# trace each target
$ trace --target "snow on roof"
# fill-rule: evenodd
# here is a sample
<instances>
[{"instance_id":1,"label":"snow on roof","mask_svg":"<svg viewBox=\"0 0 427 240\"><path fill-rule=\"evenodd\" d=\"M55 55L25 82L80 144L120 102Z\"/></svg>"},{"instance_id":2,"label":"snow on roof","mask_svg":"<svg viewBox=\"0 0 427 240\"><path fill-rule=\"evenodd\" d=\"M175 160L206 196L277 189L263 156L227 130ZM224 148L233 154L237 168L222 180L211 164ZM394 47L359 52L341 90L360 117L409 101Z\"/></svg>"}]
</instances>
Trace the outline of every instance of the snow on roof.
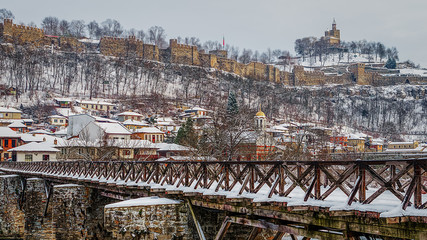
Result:
<instances>
[{"instance_id":1,"label":"snow on roof","mask_svg":"<svg viewBox=\"0 0 427 240\"><path fill-rule=\"evenodd\" d=\"M128 200L115 203L106 205L104 208L115 208L136 207L143 206L162 205L166 205L179 204L182 202L178 200L174 200L166 198L160 198L156 196L152 196L154 197L146 197Z\"/></svg>"},{"instance_id":2,"label":"snow on roof","mask_svg":"<svg viewBox=\"0 0 427 240\"><path fill-rule=\"evenodd\" d=\"M156 161L214 161L218 160L214 157L208 156L172 156L168 158L165 158L165 157L157 159Z\"/></svg>"},{"instance_id":3,"label":"snow on roof","mask_svg":"<svg viewBox=\"0 0 427 240\"><path fill-rule=\"evenodd\" d=\"M141 117L144 116L140 114L135 112L127 111L128 112L123 112L117 115L120 116L137 116Z\"/></svg>"},{"instance_id":4,"label":"snow on roof","mask_svg":"<svg viewBox=\"0 0 427 240\"><path fill-rule=\"evenodd\" d=\"M96 122L104 122L115 123L119 123L119 121L114 120L107 118L100 117L88 115L94 118Z\"/></svg>"},{"instance_id":5,"label":"snow on roof","mask_svg":"<svg viewBox=\"0 0 427 240\"><path fill-rule=\"evenodd\" d=\"M388 145L397 145L410 144L414 144L414 142L389 142Z\"/></svg>"},{"instance_id":6,"label":"snow on roof","mask_svg":"<svg viewBox=\"0 0 427 240\"><path fill-rule=\"evenodd\" d=\"M52 146L48 143L44 142L39 143L37 142L30 142L32 143L25 144L18 147L13 148L7 151L12 152L58 152L59 150L55 148L51 147Z\"/></svg>"},{"instance_id":7,"label":"snow on roof","mask_svg":"<svg viewBox=\"0 0 427 240\"><path fill-rule=\"evenodd\" d=\"M70 98L54 98L55 101L62 102L71 102L74 101Z\"/></svg>"},{"instance_id":8,"label":"snow on roof","mask_svg":"<svg viewBox=\"0 0 427 240\"><path fill-rule=\"evenodd\" d=\"M138 121L129 119L123 122L124 125L129 125L144 126L149 126L149 124L147 122L143 121Z\"/></svg>"},{"instance_id":9,"label":"snow on roof","mask_svg":"<svg viewBox=\"0 0 427 240\"><path fill-rule=\"evenodd\" d=\"M78 39L78 41L84 43L99 44L100 42L100 40L94 39Z\"/></svg>"},{"instance_id":10,"label":"snow on roof","mask_svg":"<svg viewBox=\"0 0 427 240\"><path fill-rule=\"evenodd\" d=\"M49 135L33 134L24 133L20 134L17 134L20 136L21 140L28 143L29 142L42 142L43 140L43 136L47 136Z\"/></svg>"},{"instance_id":11,"label":"snow on roof","mask_svg":"<svg viewBox=\"0 0 427 240\"><path fill-rule=\"evenodd\" d=\"M35 121L31 119L30 119L21 119L22 121L26 123L31 123Z\"/></svg>"},{"instance_id":12,"label":"snow on roof","mask_svg":"<svg viewBox=\"0 0 427 240\"><path fill-rule=\"evenodd\" d=\"M199 107L194 107L190 110L204 111L208 111L207 110Z\"/></svg>"},{"instance_id":13,"label":"snow on roof","mask_svg":"<svg viewBox=\"0 0 427 240\"><path fill-rule=\"evenodd\" d=\"M4 107L0 107L0 112L3 113L21 113L21 111L14 108Z\"/></svg>"},{"instance_id":14,"label":"snow on roof","mask_svg":"<svg viewBox=\"0 0 427 240\"><path fill-rule=\"evenodd\" d=\"M57 118L66 119L66 117L58 115L52 115L48 117L51 118Z\"/></svg>"},{"instance_id":15,"label":"snow on roof","mask_svg":"<svg viewBox=\"0 0 427 240\"><path fill-rule=\"evenodd\" d=\"M54 135L66 135L67 133L67 128L65 128L60 130L59 130L54 133Z\"/></svg>"},{"instance_id":16,"label":"snow on roof","mask_svg":"<svg viewBox=\"0 0 427 240\"><path fill-rule=\"evenodd\" d=\"M54 136L43 134L37 134L21 133L23 134L18 134L22 141L27 142L25 143L32 142L44 142L52 146L52 147L55 146L55 139L57 144L58 145L66 141L65 139L56 137Z\"/></svg>"},{"instance_id":17,"label":"snow on roof","mask_svg":"<svg viewBox=\"0 0 427 240\"><path fill-rule=\"evenodd\" d=\"M131 134L129 130L121 124L116 122L115 123L107 122L93 122L101 128L108 134L116 134L129 135Z\"/></svg>"},{"instance_id":18,"label":"snow on roof","mask_svg":"<svg viewBox=\"0 0 427 240\"><path fill-rule=\"evenodd\" d=\"M151 142L146 140L132 139L128 140L118 139L110 139L108 140L107 141L107 146L112 146L120 148L130 148L134 149L139 148L147 148L151 149L158 148L156 145Z\"/></svg>"},{"instance_id":19,"label":"snow on roof","mask_svg":"<svg viewBox=\"0 0 427 240\"><path fill-rule=\"evenodd\" d=\"M165 134L162 131L155 127L143 127L145 128L136 129L135 132L140 133L152 133Z\"/></svg>"},{"instance_id":20,"label":"snow on roof","mask_svg":"<svg viewBox=\"0 0 427 240\"><path fill-rule=\"evenodd\" d=\"M14 131L8 127L0 127L0 137L3 138L19 138L19 135Z\"/></svg>"},{"instance_id":21,"label":"snow on roof","mask_svg":"<svg viewBox=\"0 0 427 240\"><path fill-rule=\"evenodd\" d=\"M64 116L68 116L73 115L73 113L71 109L72 108L56 108L56 112L61 115Z\"/></svg>"},{"instance_id":22,"label":"snow on roof","mask_svg":"<svg viewBox=\"0 0 427 240\"><path fill-rule=\"evenodd\" d=\"M174 120L170 117L158 117L157 120L159 122L174 122Z\"/></svg>"},{"instance_id":23,"label":"snow on roof","mask_svg":"<svg viewBox=\"0 0 427 240\"><path fill-rule=\"evenodd\" d=\"M29 134L42 134L51 135L52 133L45 130L43 130L39 129L39 130L30 131Z\"/></svg>"},{"instance_id":24,"label":"snow on roof","mask_svg":"<svg viewBox=\"0 0 427 240\"><path fill-rule=\"evenodd\" d=\"M10 128L24 128L28 127L26 125L21 122L23 121L15 121L7 126Z\"/></svg>"},{"instance_id":25,"label":"snow on roof","mask_svg":"<svg viewBox=\"0 0 427 240\"><path fill-rule=\"evenodd\" d=\"M92 101L86 100L77 101L80 103L83 104L88 104L101 105L105 105L114 106L114 104L102 101Z\"/></svg>"},{"instance_id":26,"label":"snow on roof","mask_svg":"<svg viewBox=\"0 0 427 240\"><path fill-rule=\"evenodd\" d=\"M191 149L185 146L180 145L171 143L156 143L155 146L160 149L156 150L159 151L188 151Z\"/></svg>"}]
</instances>

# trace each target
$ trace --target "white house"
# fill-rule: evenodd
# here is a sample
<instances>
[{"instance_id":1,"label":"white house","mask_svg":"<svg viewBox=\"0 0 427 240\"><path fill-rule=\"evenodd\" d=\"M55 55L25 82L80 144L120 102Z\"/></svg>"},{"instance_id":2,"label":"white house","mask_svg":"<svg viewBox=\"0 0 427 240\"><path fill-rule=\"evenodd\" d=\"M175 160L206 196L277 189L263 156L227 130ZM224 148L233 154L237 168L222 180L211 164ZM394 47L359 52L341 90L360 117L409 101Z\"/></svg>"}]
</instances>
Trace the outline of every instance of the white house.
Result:
<instances>
[{"instance_id":1,"label":"white house","mask_svg":"<svg viewBox=\"0 0 427 240\"><path fill-rule=\"evenodd\" d=\"M59 150L53 147L50 143L44 142L32 142L27 144L16 147L9 150L7 151L12 153L12 159L13 159L19 162L48 161L55 161L56 159L56 153L60 151Z\"/></svg>"},{"instance_id":2,"label":"white house","mask_svg":"<svg viewBox=\"0 0 427 240\"><path fill-rule=\"evenodd\" d=\"M120 140L130 140L131 132L125 127L121 123L115 122L117 123L105 122L90 122L83 128L79 134L79 138L85 140L94 142L97 140L109 139Z\"/></svg>"}]
</instances>

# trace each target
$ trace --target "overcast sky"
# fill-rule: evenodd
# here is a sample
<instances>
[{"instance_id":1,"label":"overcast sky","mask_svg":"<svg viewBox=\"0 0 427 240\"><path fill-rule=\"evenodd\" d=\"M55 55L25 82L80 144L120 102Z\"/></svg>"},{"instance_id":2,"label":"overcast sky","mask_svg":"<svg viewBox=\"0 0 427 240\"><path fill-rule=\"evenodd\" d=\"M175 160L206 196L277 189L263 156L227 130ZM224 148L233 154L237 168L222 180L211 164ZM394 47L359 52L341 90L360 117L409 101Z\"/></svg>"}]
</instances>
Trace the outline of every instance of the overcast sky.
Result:
<instances>
[{"instance_id":1,"label":"overcast sky","mask_svg":"<svg viewBox=\"0 0 427 240\"><path fill-rule=\"evenodd\" d=\"M362 40L383 42L388 48L394 46L399 50L400 61L409 59L427 68L427 33L426 29L427 19L427 0L360 0L356 1L340 0L306 0L302 1L278 0L156 0L149 1L137 0L74 0L70 1L52 0L17 0L9 1L1 0L0 8L5 8L11 10L15 16L16 23L28 23L32 21L40 26L41 20L47 16L54 16L65 20L81 19L88 23L93 20L101 22L108 18L116 19L127 29L133 28L145 30L154 25L162 26L166 30L167 39L171 38L191 36L199 37L201 41L212 40L221 41L224 34L226 43L243 48L264 51L268 48L294 51L294 43L296 39L309 36L321 37L325 31L331 28L332 19L336 18L337 28L341 30L341 39L345 41L353 41Z\"/></svg>"}]
</instances>

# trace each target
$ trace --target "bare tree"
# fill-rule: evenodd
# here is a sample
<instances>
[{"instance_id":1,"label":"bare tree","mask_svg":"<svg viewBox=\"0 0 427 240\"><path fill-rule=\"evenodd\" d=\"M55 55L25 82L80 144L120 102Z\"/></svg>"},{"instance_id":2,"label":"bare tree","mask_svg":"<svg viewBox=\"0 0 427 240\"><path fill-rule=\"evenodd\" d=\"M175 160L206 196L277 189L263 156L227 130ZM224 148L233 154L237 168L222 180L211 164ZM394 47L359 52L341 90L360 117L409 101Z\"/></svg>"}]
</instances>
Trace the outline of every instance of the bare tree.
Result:
<instances>
[{"instance_id":1,"label":"bare tree","mask_svg":"<svg viewBox=\"0 0 427 240\"><path fill-rule=\"evenodd\" d=\"M252 55L252 50L248 49L243 49L243 51L240 57L239 56L239 61L245 64L249 63L251 61L252 57L253 53Z\"/></svg>"},{"instance_id":2,"label":"bare tree","mask_svg":"<svg viewBox=\"0 0 427 240\"><path fill-rule=\"evenodd\" d=\"M165 48L167 44L165 39L166 37L165 31L162 27L158 26L152 26L154 27L150 27L148 31L148 39L151 43L156 45L160 48Z\"/></svg>"},{"instance_id":3,"label":"bare tree","mask_svg":"<svg viewBox=\"0 0 427 240\"><path fill-rule=\"evenodd\" d=\"M70 33L70 24L69 22L65 20L61 20L61 22L59 24L59 31L60 35L69 35Z\"/></svg>"},{"instance_id":4,"label":"bare tree","mask_svg":"<svg viewBox=\"0 0 427 240\"><path fill-rule=\"evenodd\" d=\"M85 35L85 30L86 26L83 20L73 20L70 25L70 31L72 35L78 37L78 38L86 36Z\"/></svg>"},{"instance_id":5,"label":"bare tree","mask_svg":"<svg viewBox=\"0 0 427 240\"><path fill-rule=\"evenodd\" d=\"M143 30L139 30L138 32L137 30L136 36L137 38L143 41L146 39L146 35L144 31Z\"/></svg>"},{"instance_id":6,"label":"bare tree","mask_svg":"<svg viewBox=\"0 0 427 240\"><path fill-rule=\"evenodd\" d=\"M3 22L5 18L6 19L14 19L14 16L12 12L11 11L4 8L3 8L1 9L0 10L0 21Z\"/></svg>"},{"instance_id":7,"label":"bare tree","mask_svg":"<svg viewBox=\"0 0 427 240\"><path fill-rule=\"evenodd\" d=\"M87 26L88 31L89 33L89 37L92 38L96 38L98 37L98 33L100 30L99 24L95 21L91 21Z\"/></svg>"},{"instance_id":8,"label":"bare tree","mask_svg":"<svg viewBox=\"0 0 427 240\"><path fill-rule=\"evenodd\" d=\"M42 28L43 28L45 33L49 35L57 35L58 33L59 20L57 17L53 17L52 16L48 17L45 17L42 21Z\"/></svg>"}]
</instances>

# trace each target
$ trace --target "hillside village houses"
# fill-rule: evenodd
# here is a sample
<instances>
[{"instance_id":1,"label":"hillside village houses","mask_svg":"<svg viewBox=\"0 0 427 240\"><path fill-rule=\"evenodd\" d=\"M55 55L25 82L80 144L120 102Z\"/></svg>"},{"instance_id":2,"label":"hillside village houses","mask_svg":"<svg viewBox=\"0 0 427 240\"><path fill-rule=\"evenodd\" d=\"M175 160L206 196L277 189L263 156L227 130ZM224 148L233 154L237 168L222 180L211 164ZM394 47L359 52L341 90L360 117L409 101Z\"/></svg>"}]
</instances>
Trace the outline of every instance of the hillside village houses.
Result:
<instances>
[{"instance_id":1,"label":"hillside village houses","mask_svg":"<svg viewBox=\"0 0 427 240\"><path fill-rule=\"evenodd\" d=\"M166 142L173 138L183 123L189 118L193 119L195 132L201 137L208 125L213 124L208 110L197 106L179 109L170 116L154 116L149 113L150 121L146 121L143 114L133 110L129 110L114 114L112 110L116 105L102 101L77 101L67 98L55 98L56 113L45 117L46 121L33 125L33 119L21 119L22 115L21 111L11 107L0 107L0 151L1 161L45 161L68 160L139 160L172 159L176 160L191 159L196 150L188 147ZM255 160L260 161L277 158L287 149L300 147L314 156L321 153L338 154L365 152L408 152L412 153L427 152L426 145L416 142L389 142L360 133L342 133L332 128L328 128L312 123L303 123L288 121L271 122L260 109L254 116L253 127L242 132L240 141L237 147L237 151L232 160ZM109 110L111 118L96 116L102 114ZM208 157L198 156L199 160L213 159ZM226 153L223 159L228 159ZM89 110L86 114L85 109Z\"/></svg>"}]
</instances>

